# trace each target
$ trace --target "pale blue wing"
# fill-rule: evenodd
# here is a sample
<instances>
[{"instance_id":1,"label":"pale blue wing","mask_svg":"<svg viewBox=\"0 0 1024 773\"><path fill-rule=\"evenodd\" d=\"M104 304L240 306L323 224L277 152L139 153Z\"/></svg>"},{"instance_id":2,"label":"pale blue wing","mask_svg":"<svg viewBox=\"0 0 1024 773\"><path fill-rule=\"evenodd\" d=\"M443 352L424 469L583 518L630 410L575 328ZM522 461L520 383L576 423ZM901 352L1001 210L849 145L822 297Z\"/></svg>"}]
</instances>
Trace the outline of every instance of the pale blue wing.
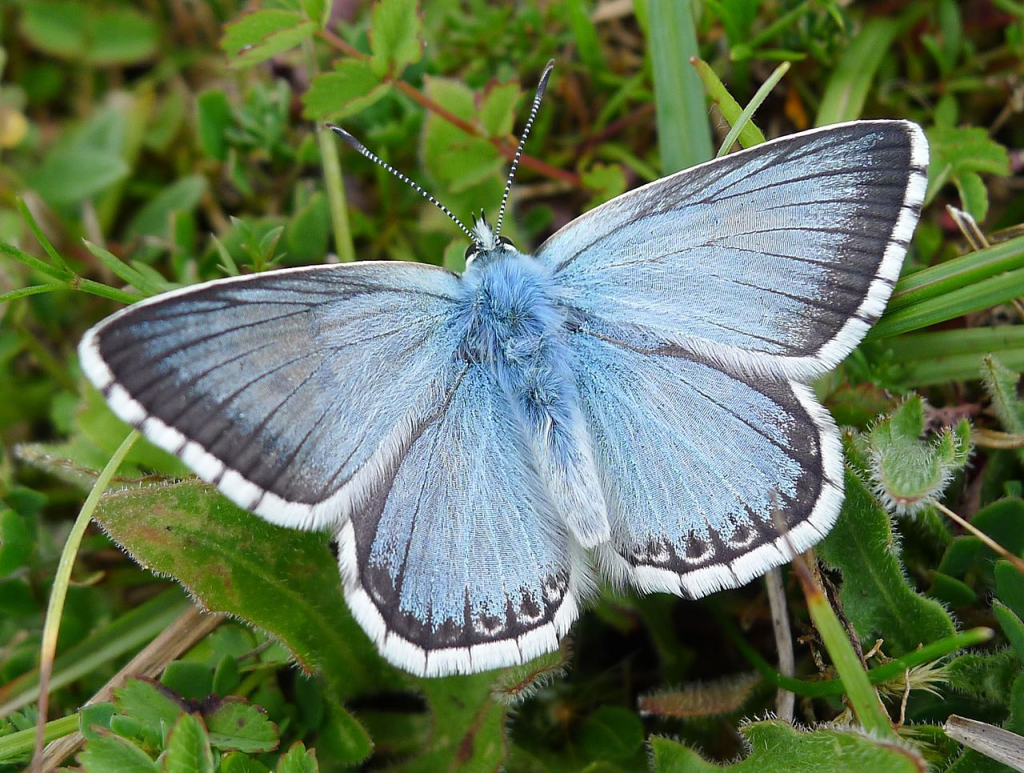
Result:
<instances>
[{"instance_id":1,"label":"pale blue wing","mask_svg":"<svg viewBox=\"0 0 1024 773\"><path fill-rule=\"evenodd\" d=\"M520 422L494 376L485 366L461 364L444 403L417 432L402 456L387 469L383 484L339 534L339 558L347 600L356 618L390 661L414 673L430 675L478 671L520 663L556 648L558 639L575 619L584 576L564 524L548 500Z\"/></svg>"},{"instance_id":2,"label":"pale blue wing","mask_svg":"<svg viewBox=\"0 0 1024 773\"><path fill-rule=\"evenodd\" d=\"M837 428L828 413L817 403L809 387L778 378L732 375L708 361L695 360L674 348L642 351L604 339L579 333L572 342L581 364L579 388L590 427L609 511L611 538L597 553L606 575L626 579L645 591L660 590L693 597L744 584L820 540L832 526L842 502L842 460Z\"/></svg>"},{"instance_id":3,"label":"pale blue wing","mask_svg":"<svg viewBox=\"0 0 1024 773\"><path fill-rule=\"evenodd\" d=\"M459 342L453 319L459 277L440 269L409 264L365 263L284 270L215 281L138 303L104 321L87 334L79 348L84 372L107 398L114 411L158 445L179 456L203 478L215 484L236 503L284 526L313 528L341 522L362 494L379 483L383 467L407 445L421 418L433 411L449 385L441 382Z\"/></svg>"},{"instance_id":4,"label":"pale blue wing","mask_svg":"<svg viewBox=\"0 0 1024 773\"><path fill-rule=\"evenodd\" d=\"M567 305L579 311L578 325L643 348L669 341L712 359L750 371L805 378L834 366L853 349L883 310L899 273L920 209L926 187L927 143L919 127L904 121L859 121L789 136L688 169L618 197L565 226L542 245L536 257L550 269Z\"/></svg>"}]
</instances>

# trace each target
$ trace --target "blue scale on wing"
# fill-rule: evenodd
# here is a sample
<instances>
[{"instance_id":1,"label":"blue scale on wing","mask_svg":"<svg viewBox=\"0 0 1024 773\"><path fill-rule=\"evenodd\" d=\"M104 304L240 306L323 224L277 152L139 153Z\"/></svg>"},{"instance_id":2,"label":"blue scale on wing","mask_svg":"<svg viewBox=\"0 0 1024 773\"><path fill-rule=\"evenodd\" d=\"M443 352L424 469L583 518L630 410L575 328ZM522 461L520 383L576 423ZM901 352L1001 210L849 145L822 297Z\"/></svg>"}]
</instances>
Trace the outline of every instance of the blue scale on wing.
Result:
<instances>
[{"instance_id":1,"label":"blue scale on wing","mask_svg":"<svg viewBox=\"0 0 1024 773\"><path fill-rule=\"evenodd\" d=\"M148 413L174 428L259 487L292 502L312 504L328 498L368 462L417 405L436 397L444 387L436 383L444 364L451 360L458 343L451 321L458 278L448 272L416 266L362 264L272 274L206 285L170 300L140 305L104 327L99 335L100 353L117 380Z\"/></svg>"},{"instance_id":2,"label":"blue scale on wing","mask_svg":"<svg viewBox=\"0 0 1024 773\"><path fill-rule=\"evenodd\" d=\"M457 648L512 639L551 622L570 586L569 540L564 525L551 506L519 421L491 371L481 364L463 364L455 386L442 409L425 423L380 490L353 520L359 580L383 618L387 630L426 650Z\"/></svg>"},{"instance_id":3,"label":"blue scale on wing","mask_svg":"<svg viewBox=\"0 0 1024 773\"><path fill-rule=\"evenodd\" d=\"M823 480L819 444L819 428L798 401L786 381L740 379L706 363L679 356L677 351L638 351L621 344L580 333L572 343L585 367L579 377L579 389L592 433L610 511L613 549L632 566L649 565L682 574L707 566L723 564L778 537L777 513L783 515L786 529L806 519L819 497Z\"/></svg>"}]
</instances>

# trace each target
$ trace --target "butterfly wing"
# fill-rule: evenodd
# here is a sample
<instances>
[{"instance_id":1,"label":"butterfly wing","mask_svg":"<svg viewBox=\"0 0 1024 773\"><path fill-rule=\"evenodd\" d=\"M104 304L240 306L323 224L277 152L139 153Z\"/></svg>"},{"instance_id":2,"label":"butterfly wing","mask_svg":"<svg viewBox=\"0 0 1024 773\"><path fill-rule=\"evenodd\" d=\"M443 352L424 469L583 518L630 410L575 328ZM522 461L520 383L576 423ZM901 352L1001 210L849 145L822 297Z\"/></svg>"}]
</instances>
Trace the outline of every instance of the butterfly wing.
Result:
<instances>
[{"instance_id":1,"label":"butterfly wing","mask_svg":"<svg viewBox=\"0 0 1024 773\"><path fill-rule=\"evenodd\" d=\"M743 584L791 558L791 547L800 552L820 540L833 525L842 501L842 458L836 426L807 386L776 377L736 375L673 347L641 351L626 345L581 333L574 337L573 347L586 367L578 382L581 398L593 437L609 510L611 540L599 549L598 557L607 576L627 579L644 591L665 591L692 597Z\"/></svg>"},{"instance_id":2,"label":"butterfly wing","mask_svg":"<svg viewBox=\"0 0 1024 773\"><path fill-rule=\"evenodd\" d=\"M434 410L448 387L442 380L458 343L452 319L458 276L426 266L364 263L283 270L216 281L139 302L89 330L79 347L83 369L119 415L157 445L180 456L202 478L213 483L233 501L277 524L310 529L339 524L381 479L383 466L409 444L422 418Z\"/></svg>"},{"instance_id":3,"label":"butterfly wing","mask_svg":"<svg viewBox=\"0 0 1024 773\"><path fill-rule=\"evenodd\" d=\"M420 426L407 450L387 469L385 482L357 517L346 523L339 534L339 559L348 603L358 621L390 661L414 673L429 676L480 671L520 663L556 648L558 639L575 619L585 576L565 526L550 505L523 432L494 376L483 366L462 363L443 404Z\"/></svg>"},{"instance_id":4,"label":"butterfly wing","mask_svg":"<svg viewBox=\"0 0 1024 773\"><path fill-rule=\"evenodd\" d=\"M537 257L551 269L568 304L578 309L589 329L644 349L668 341L720 363L742 369L801 379L824 372L844 359L882 313L896 280L919 213L926 187L927 143L919 127L905 121L860 121L788 136L678 173L621 196L593 210L557 232L542 245Z\"/></svg>"}]
</instances>

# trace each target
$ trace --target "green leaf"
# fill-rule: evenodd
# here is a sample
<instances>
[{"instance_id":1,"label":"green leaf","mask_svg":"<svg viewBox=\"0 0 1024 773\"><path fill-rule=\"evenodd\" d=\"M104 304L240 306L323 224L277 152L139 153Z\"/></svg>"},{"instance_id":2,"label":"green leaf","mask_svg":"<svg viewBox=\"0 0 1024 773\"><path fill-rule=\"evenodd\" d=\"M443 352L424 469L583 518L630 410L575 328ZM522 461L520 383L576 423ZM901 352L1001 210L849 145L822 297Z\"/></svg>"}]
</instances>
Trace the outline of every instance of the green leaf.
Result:
<instances>
[{"instance_id":1,"label":"green leaf","mask_svg":"<svg viewBox=\"0 0 1024 773\"><path fill-rule=\"evenodd\" d=\"M994 571L997 598L1015 613L1019 617L1024 618L1024 575L1012 564L1008 561L998 561L995 566Z\"/></svg>"},{"instance_id":2,"label":"green leaf","mask_svg":"<svg viewBox=\"0 0 1024 773\"><path fill-rule=\"evenodd\" d=\"M214 773L214 760L209 738L206 729L198 718L190 714L183 714L171 731L168 739L166 752L163 758L163 769L168 773Z\"/></svg>"},{"instance_id":3,"label":"green leaf","mask_svg":"<svg viewBox=\"0 0 1024 773\"><path fill-rule=\"evenodd\" d=\"M481 104L476 114L476 118L490 137L499 137L507 135L513 131L517 109L522 92L517 82L509 82L495 85L487 90L483 97Z\"/></svg>"},{"instance_id":4,"label":"green leaf","mask_svg":"<svg viewBox=\"0 0 1024 773\"><path fill-rule=\"evenodd\" d=\"M888 510L900 514L914 514L938 500L954 474L965 466L970 453L970 425L965 419L955 428L945 428L930 442L920 441L924 428L924 402L918 395L912 395L889 416L877 422L866 434L857 436L855 443L860 446L860 456L868 461L868 471L874 490Z\"/></svg>"},{"instance_id":5,"label":"green leaf","mask_svg":"<svg viewBox=\"0 0 1024 773\"><path fill-rule=\"evenodd\" d=\"M131 239L146 236L156 236L169 241L171 234L172 218L175 213L195 211L208 187L205 175L195 174L183 177L165 188L147 202L145 206L135 215L126 230L126 236Z\"/></svg>"},{"instance_id":6,"label":"green leaf","mask_svg":"<svg viewBox=\"0 0 1024 773\"><path fill-rule=\"evenodd\" d=\"M232 124L232 118L231 109L226 96L222 90L208 90L199 94L196 100L197 118L197 131L200 147L206 155L222 161L227 159L228 142L226 137L227 131Z\"/></svg>"},{"instance_id":7,"label":"green leaf","mask_svg":"<svg viewBox=\"0 0 1024 773\"><path fill-rule=\"evenodd\" d=\"M420 60L422 53L422 44L420 40L421 22L417 0L382 0L373 8L370 35L372 52L371 65L373 72L380 78L399 79L406 67Z\"/></svg>"},{"instance_id":8,"label":"green leaf","mask_svg":"<svg viewBox=\"0 0 1024 773\"><path fill-rule=\"evenodd\" d=\"M237 20L226 25L221 47L228 57L230 66L242 68L255 65L297 46L313 35L318 25L297 12L275 9L267 9L241 15Z\"/></svg>"},{"instance_id":9,"label":"green leaf","mask_svg":"<svg viewBox=\"0 0 1024 773\"><path fill-rule=\"evenodd\" d=\"M589 759L624 759L634 756L642 746L644 738L644 728L642 722L635 712L616 706L601 706L585 719L579 730L579 741Z\"/></svg>"},{"instance_id":10,"label":"green leaf","mask_svg":"<svg viewBox=\"0 0 1024 773\"><path fill-rule=\"evenodd\" d=\"M220 769L220 773L270 773L270 769L261 762L256 759L244 754L236 752L232 752L222 758Z\"/></svg>"},{"instance_id":11,"label":"green leaf","mask_svg":"<svg viewBox=\"0 0 1024 773\"><path fill-rule=\"evenodd\" d=\"M97 66L133 64L150 58L156 53L159 40L159 28L152 18L130 8L115 8L90 7L83 3L64 0L29 0L21 4L22 10L20 25L21 32L37 49L60 58L80 61Z\"/></svg>"},{"instance_id":12,"label":"green leaf","mask_svg":"<svg viewBox=\"0 0 1024 773\"><path fill-rule=\"evenodd\" d=\"M381 99L391 88L389 83L382 81L365 60L347 59L341 61L333 72L324 73L313 77L309 88L303 96L304 116L318 122L331 118L336 119L355 114L369 107Z\"/></svg>"},{"instance_id":13,"label":"green leaf","mask_svg":"<svg viewBox=\"0 0 1024 773\"><path fill-rule=\"evenodd\" d=\"M875 76L899 29L899 24L891 18L876 17L868 20L846 49L832 73L826 86L815 122L817 127L860 118Z\"/></svg>"},{"instance_id":14,"label":"green leaf","mask_svg":"<svg viewBox=\"0 0 1024 773\"><path fill-rule=\"evenodd\" d=\"M201 700L212 693L213 675L209 667L205 663L193 661L175 660L168 664L160 678L160 683L174 693L187 700Z\"/></svg>"},{"instance_id":15,"label":"green leaf","mask_svg":"<svg viewBox=\"0 0 1024 773\"><path fill-rule=\"evenodd\" d=\"M76 205L101 193L126 177L131 169L119 152L86 146L73 148L61 147L50 152L39 166L27 175L27 184L53 205L60 206Z\"/></svg>"},{"instance_id":16,"label":"green leaf","mask_svg":"<svg viewBox=\"0 0 1024 773\"><path fill-rule=\"evenodd\" d=\"M141 773L145 771L158 771L158 766L144 751L130 741L107 731L101 731L99 738L88 741L76 759L86 773Z\"/></svg>"},{"instance_id":17,"label":"green leaf","mask_svg":"<svg viewBox=\"0 0 1024 773\"><path fill-rule=\"evenodd\" d=\"M696 751L666 738L652 736L651 743L655 771L659 773L708 773L725 770L737 773L792 773L796 771L827 771L831 773L863 773L867 771L884 771L888 773L923 773L928 767L918 752L906 746L878 741L856 732L830 729L800 731L784 721L762 721L745 724L739 728L749 746L749 755L742 761L727 765L717 765L704 761Z\"/></svg>"},{"instance_id":18,"label":"green leaf","mask_svg":"<svg viewBox=\"0 0 1024 773\"><path fill-rule=\"evenodd\" d=\"M356 694L365 689L394 683L396 673L382 663L373 646L349 614L341 590L336 561L331 554L327 535L275 527L231 504L204 483L190 481L109 493L101 502L95 518L142 566L176 579L210 611L230 613L277 637L287 646L307 672L322 671L338 695Z\"/></svg>"},{"instance_id":19,"label":"green leaf","mask_svg":"<svg viewBox=\"0 0 1024 773\"><path fill-rule=\"evenodd\" d=\"M86 60L90 65L103 66L132 64L152 58L157 53L160 31L155 19L130 8L116 8L96 9L90 8L88 16Z\"/></svg>"},{"instance_id":20,"label":"green leaf","mask_svg":"<svg viewBox=\"0 0 1024 773\"><path fill-rule=\"evenodd\" d=\"M992 603L993 612L1007 639L1019 658L1024 662L1024 622L1007 606L997 600Z\"/></svg>"},{"instance_id":21,"label":"green leaf","mask_svg":"<svg viewBox=\"0 0 1024 773\"><path fill-rule=\"evenodd\" d=\"M1017 672L1007 680L1007 685L1011 683L1009 699L1005 702L1009 708L1009 716L1003 725L1004 729L1019 735L1024 735L1024 676L1018 664ZM951 766L947 769L946 773L1006 773L1007 767L971 749L966 749L961 757Z\"/></svg>"},{"instance_id":22,"label":"green leaf","mask_svg":"<svg viewBox=\"0 0 1024 773\"><path fill-rule=\"evenodd\" d=\"M492 699L491 693L495 678L494 672L468 676L453 676L440 679L422 679L417 681L435 718L431 734L422 748L423 752L406 766L405 770L430 772L441 770L497 770L502 768L506 757L506 741L504 733L506 715L505 708Z\"/></svg>"},{"instance_id":23,"label":"green leaf","mask_svg":"<svg viewBox=\"0 0 1024 773\"><path fill-rule=\"evenodd\" d=\"M884 651L891 656L897 656L915 649L921 644L952 635L955 631L954 625L941 605L916 593L909 585L900 563L898 545L893 534L889 516L876 500L858 475L848 470L845 479L846 497L837 524L818 548L818 555L825 563L842 571L843 583L840 598L846 615L863 641L873 642L875 638L884 638Z\"/></svg>"},{"instance_id":24,"label":"green leaf","mask_svg":"<svg viewBox=\"0 0 1024 773\"><path fill-rule=\"evenodd\" d=\"M353 715L335 701L327 700L325 708L325 717L317 731L317 747L323 757L337 764L348 765L357 765L370 757L373 751L373 743L367 731Z\"/></svg>"},{"instance_id":25,"label":"green leaf","mask_svg":"<svg viewBox=\"0 0 1024 773\"><path fill-rule=\"evenodd\" d=\"M279 742L277 726L267 718L266 712L240 698L230 697L221 700L203 709L203 717L209 731L211 744L220 751L236 750L248 753L266 752L277 748Z\"/></svg>"},{"instance_id":26,"label":"green leaf","mask_svg":"<svg viewBox=\"0 0 1024 773\"><path fill-rule=\"evenodd\" d=\"M120 713L136 720L152 731L152 735L162 737L166 730L174 726L181 714L186 712L187 708L176 694L151 680L142 678L130 679L122 686L114 690L114 703Z\"/></svg>"},{"instance_id":27,"label":"green leaf","mask_svg":"<svg viewBox=\"0 0 1024 773\"><path fill-rule=\"evenodd\" d=\"M1018 498L1005 498L986 506L971 518L971 524L1015 555L1024 555L1024 501ZM964 535L955 538L949 545L939 564L938 570L955 577L965 577L968 573L979 572L988 580L999 557L976 536Z\"/></svg>"},{"instance_id":28,"label":"green leaf","mask_svg":"<svg viewBox=\"0 0 1024 773\"><path fill-rule=\"evenodd\" d=\"M1006 148L990 138L987 129L977 127L934 126L926 132L930 146L929 181L925 202L926 206L944 185L951 181L958 185L965 208L979 221L983 219L987 208L987 195L978 174L983 173L1004 176L1009 174L1009 158Z\"/></svg>"},{"instance_id":29,"label":"green leaf","mask_svg":"<svg viewBox=\"0 0 1024 773\"><path fill-rule=\"evenodd\" d=\"M700 79L690 62L699 55L692 4L675 0L649 0L647 33L653 69L658 137L662 171L667 174L702 163L713 157L710 126L707 115L706 100Z\"/></svg>"},{"instance_id":30,"label":"green leaf","mask_svg":"<svg viewBox=\"0 0 1024 773\"><path fill-rule=\"evenodd\" d=\"M0 579L20 568L29 564L35 545L34 529L30 528L28 520L12 509L4 507L0 503Z\"/></svg>"},{"instance_id":31,"label":"green leaf","mask_svg":"<svg viewBox=\"0 0 1024 773\"><path fill-rule=\"evenodd\" d=\"M1014 679L1021 669L1021 661L1012 649L1007 648L997 652L984 654L966 653L950 660L943 668L947 683L954 689L993 704L1007 704L1010 699L1010 688Z\"/></svg>"},{"instance_id":32,"label":"green leaf","mask_svg":"<svg viewBox=\"0 0 1024 773\"><path fill-rule=\"evenodd\" d=\"M320 29L326 28L330 20L332 8L333 0L302 0L302 6L307 18L316 23Z\"/></svg>"},{"instance_id":33,"label":"green leaf","mask_svg":"<svg viewBox=\"0 0 1024 773\"><path fill-rule=\"evenodd\" d=\"M285 755L281 756L274 773L317 773L318 769L315 751L306 749L302 742L296 742Z\"/></svg>"},{"instance_id":34,"label":"green leaf","mask_svg":"<svg viewBox=\"0 0 1024 773\"><path fill-rule=\"evenodd\" d=\"M731 126L734 126L741 116L743 109L731 94L710 65L701 59L694 64L708 94ZM748 148L766 141L764 135L752 121L747 122L739 133L738 140L742 148Z\"/></svg>"},{"instance_id":35,"label":"green leaf","mask_svg":"<svg viewBox=\"0 0 1024 773\"><path fill-rule=\"evenodd\" d=\"M424 164L432 176L453 192L465 192L488 182L500 188L499 176L507 163L488 139L470 135L436 115L432 114L426 118L422 146ZM425 79L427 95L434 101L455 115L473 115L475 111L475 93L461 83L450 79L430 77Z\"/></svg>"},{"instance_id":36,"label":"green leaf","mask_svg":"<svg viewBox=\"0 0 1024 773\"><path fill-rule=\"evenodd\" d=\"M601 163L596 163L582 174L582 182L591 194L591 198L588 203L587 208L593 208L625 192L627 184L624 172L620 165L608 165Z\"/></svg>"}]
</instances>

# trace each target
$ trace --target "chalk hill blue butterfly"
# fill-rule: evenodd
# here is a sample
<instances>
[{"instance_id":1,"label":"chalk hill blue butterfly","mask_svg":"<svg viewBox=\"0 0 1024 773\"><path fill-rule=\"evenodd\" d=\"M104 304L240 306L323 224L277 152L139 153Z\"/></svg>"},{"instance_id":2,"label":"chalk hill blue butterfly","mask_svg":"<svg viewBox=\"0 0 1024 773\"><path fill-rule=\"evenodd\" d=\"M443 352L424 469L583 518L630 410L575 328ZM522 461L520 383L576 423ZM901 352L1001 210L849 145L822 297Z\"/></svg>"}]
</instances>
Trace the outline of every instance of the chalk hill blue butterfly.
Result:
<instances>
[{"instance_id":1,"label":"chalk hill blue butterfly","mask_svg":"<svg viewBox=\"0 0 1024 773\"><path fill-rule=\"evenodd\" d=\"M337 537L343 589L353 615L389 661L420 676L474 672L523 662L556 648L593 588L595 574L639 588L695 597L744 584L820 540L834 523L843 499L843 465L837 426L806 384L844 359L882 313L900 271L926 189L927 142L918 126L904 121L877 120L835 125L777 139L677 173L615 198L560 229L530 256L499 235L508 189L495 227L476 222L463 275L427 265L375 262L295 268L216 280L137 303L92 328L79 345L83 369L117 414L244 508L283 527L330 530ZM521 141L525 140L546 84L546 72Z\"/></svg>"}]
</instances>

